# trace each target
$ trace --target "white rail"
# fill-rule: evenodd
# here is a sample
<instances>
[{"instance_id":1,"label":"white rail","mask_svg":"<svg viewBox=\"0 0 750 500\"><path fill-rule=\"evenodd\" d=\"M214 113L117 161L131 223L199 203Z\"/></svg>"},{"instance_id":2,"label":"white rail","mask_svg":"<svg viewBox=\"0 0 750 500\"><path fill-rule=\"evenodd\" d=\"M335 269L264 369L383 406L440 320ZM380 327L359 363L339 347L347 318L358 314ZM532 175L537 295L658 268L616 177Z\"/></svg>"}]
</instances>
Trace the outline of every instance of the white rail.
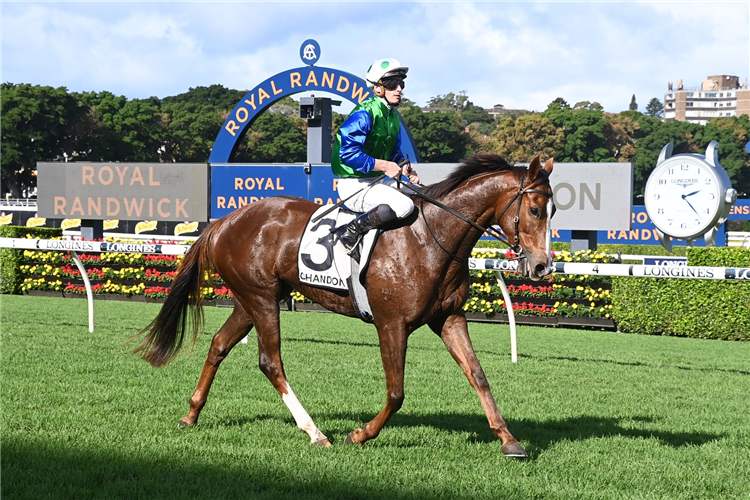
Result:
<instances>
[{"instance_id":1,"label":"white rail","mask_svg":"<svg viewBox=\"0 0 750 500\"><path fill-rule=\"evenodd\" d=\"M93 294L86 270L78 257L77 252L88 252L92 253L107 252L176 255L184 255L190 247L189 245L145 243L103 242L79 240L56 240L9 238L0 238L0 247L5 248L45 251L67 251L71 253L81 274L86 287L89 310L89 331L94 332L94 323ZM750 268L726 268L718 267L638 265L599 263L554 262L554 274L564 274L664 278L750 281ZM470 258L469 265L470 270L487 270L498 271L499 282L509 318L512 362L517 362L516 326L512 304L507 288L499 272L504 271L517 271L517 261L502 259L486 259ZM622 256L632 258L637 256Z\"/></svg>"},{"instance_id":2,"label":"white rail","mask_svg":"<svg viewBox=\"0 0 750 500\"><path fill-rule=\"evenodd\" d=\"M76 240L54 240L11 238L0 238L0 247L27 250L50 251L90 252L92 253L107 252L176 255L184 255L190 247L189 245L146 243L107 242Z\"/></svg>"},{"instance_id":3,"label":"white rail","mask_svg":"<svg viewBox=\"0 0 750 500\"><path fill-rule=\"evenodd\" d=\"M104 242L79 240L53 240L18 238L0 238L0 248L43 251L68 251L73 258L75 263L81 274L86 290L88 306L89 332L94 332L94 307L93 292L87 272L77 253L81 252L98 253L107 252L176 255L185 255L190 245L143 243Z\"/></svg>"},{"instance_id":4,"label":"white rail","mask_svg":"<svg viewBox=\"0 0 750 500\"><path fill-rule=\"evenodd\" d=\"M750 268L729 267L677 266L638 265L630 264L597 263L560 262L555 262L553 273L561 274L638 277L692 279L725 280L731 280L750 281ZM517 261L501 259L469 259L469 269L474 270L517 271Z\"/></svg>"}]
</instances>

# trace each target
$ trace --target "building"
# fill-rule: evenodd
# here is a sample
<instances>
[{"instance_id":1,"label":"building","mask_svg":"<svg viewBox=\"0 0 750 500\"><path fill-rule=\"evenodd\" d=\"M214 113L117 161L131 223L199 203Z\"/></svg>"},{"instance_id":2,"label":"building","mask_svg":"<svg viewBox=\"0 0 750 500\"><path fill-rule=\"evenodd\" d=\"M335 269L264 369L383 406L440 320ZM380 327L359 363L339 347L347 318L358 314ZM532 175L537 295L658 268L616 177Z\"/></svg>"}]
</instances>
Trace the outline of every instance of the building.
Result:
<instances>
[{"instance_id":1,"label":"building","mask_svg":"<svg viewBox=\"0 0 750 500\"><path fill-rule=\"evenodd\" d=\"M750 115L750 92L747 81L740 85L738 76L722 75L708 77L702 84L700 88L684 88L679 79L675 90L670 81L664 101L664 121L674 120L683 121L705 125L710 118Z\"/></svg>"}]
</instances>

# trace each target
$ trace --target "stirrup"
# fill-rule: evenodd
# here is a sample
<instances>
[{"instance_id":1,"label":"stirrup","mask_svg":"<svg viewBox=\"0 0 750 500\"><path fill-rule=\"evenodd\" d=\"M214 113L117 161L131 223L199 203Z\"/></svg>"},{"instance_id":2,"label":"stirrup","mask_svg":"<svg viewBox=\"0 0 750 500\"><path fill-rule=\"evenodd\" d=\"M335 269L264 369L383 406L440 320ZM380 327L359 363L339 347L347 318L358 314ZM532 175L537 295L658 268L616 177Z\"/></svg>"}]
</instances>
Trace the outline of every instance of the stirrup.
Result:
<instances>
[{"instance_id":1,"label":"stirrup","mask_svg":"<svg viewBox=\"0 0 750 500\"><path fill-rule=\"evenodd\" d=\"M363 240L364 234L349 231L348 225L344 225L331 231L333 234L333 243L335 244L340 241L346 252L350 256L358 262L360 259L360 254L359 247L362 240ZM351 246L346 243L344 236L350 233L353 237L353 242Z\"/></svg>"},{"instance_id":2,"label":"stirrup","mask_svg":"<svg viewBox=\"0 0 750 500\"><path fill-rule=\"evenodd\" d=\"M331 232L333 235L333 243L341 242L343 247L347 250L347 254L354 248L355 248L361 239L361 235L358 234L349 230L348 225L344 225L337 228L332 229ZM346 237L351 234L351 239Z\"/></svg>"}]
</instances>

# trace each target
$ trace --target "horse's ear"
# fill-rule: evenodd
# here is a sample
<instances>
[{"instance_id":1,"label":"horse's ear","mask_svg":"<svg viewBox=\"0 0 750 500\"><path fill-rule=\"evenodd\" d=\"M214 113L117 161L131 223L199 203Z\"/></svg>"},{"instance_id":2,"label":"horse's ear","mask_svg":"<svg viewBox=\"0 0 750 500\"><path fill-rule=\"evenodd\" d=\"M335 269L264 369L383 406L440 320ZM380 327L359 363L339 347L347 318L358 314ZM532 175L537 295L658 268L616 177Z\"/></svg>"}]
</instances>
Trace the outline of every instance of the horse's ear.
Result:
<instances>
[{"instance_id":1,"label":"horse's ear","mask_svg":"<svg viewBox=\"0 0 750 500\"><path fill-rule=\"evenodd\" d=\"M546 171L547 171L548 175L552 173L553 169L553 158L549 158L544 165L543 169Z\"/></svg>"},{"instance_id":2,"label":"horse's ear","mask_svg":"<svg viewBox=\"0 0 750 500\"><path fill-rule=\"evenodd\" d=\"M528 179L533 182L537 177L539 173L539 170L541 166L538 154L532 159L528 168Z\"/></svg>"}]
</instances>

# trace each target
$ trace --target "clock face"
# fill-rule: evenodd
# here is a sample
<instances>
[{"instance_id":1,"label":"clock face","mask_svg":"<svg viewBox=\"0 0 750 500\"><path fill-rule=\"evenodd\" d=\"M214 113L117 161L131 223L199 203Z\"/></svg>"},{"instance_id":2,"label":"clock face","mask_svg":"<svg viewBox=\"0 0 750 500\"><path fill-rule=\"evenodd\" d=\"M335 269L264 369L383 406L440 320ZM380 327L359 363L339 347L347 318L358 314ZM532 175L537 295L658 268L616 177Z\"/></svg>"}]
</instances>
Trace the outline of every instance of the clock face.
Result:
<instances>
[{"instance_id":1,"label":"clock face","mask_svg":"<svg viewBox=\"0 0 750 500\"><path fill-rule=\"evenodd\" d=\"M663 162L655 168L648 180L645 191L644 200L648 214L655 226L665 234L680 239L694 239L702 235L715 224L719 215L721 185L713 167L699 160L682 155L678 155Z\"/></svg>"}]
</instances>

